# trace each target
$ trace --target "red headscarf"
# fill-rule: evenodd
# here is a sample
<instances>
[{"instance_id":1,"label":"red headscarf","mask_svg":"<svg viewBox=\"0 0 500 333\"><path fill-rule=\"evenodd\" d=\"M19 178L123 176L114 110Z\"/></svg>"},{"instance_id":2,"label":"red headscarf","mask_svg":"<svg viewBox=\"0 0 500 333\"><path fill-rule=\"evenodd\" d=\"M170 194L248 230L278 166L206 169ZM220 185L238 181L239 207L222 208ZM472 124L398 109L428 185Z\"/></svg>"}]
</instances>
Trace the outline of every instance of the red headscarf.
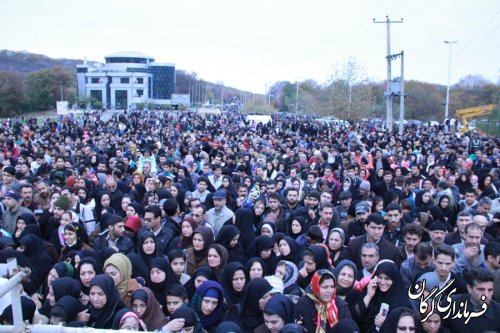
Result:
<instances>
[{"instance_id":1,"label":"red headscarf","mask_svg":"<svg viewBox=\"0 0 500 333\"><path fill-rule=\"evenodd\" d=\"M326 303L323 302L320 297L320 282L321 278L325 275L330 275L336 284L336 279L332 272L328 270L324 269L320 269L314 273L309 287L306 291L306 295L315 303L318 314L317 315L317 322L316 333L322 333L326 332L325 327L321 326L323 322L331 328L336 324L339 320L338 310L335 302L336 294L336 288L334 291L332 298Z\"/></svg>"}]
</instances>

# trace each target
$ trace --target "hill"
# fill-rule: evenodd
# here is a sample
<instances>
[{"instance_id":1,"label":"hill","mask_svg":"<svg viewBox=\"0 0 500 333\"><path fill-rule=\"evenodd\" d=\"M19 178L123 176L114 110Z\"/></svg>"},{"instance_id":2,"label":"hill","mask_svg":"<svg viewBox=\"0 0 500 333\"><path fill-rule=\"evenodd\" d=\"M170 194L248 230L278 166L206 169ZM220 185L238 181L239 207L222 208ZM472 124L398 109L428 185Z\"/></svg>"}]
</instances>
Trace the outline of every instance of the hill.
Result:
<instances>
[{"instance_id":1,"label":"hill","mask_svg":"<svg viewBox=\"0 0 500 333\"><path fill-rule=\"evenodd\" d=\"M0 71L7 71L25 74L29 74L38 71L55 67L62 67L70 69L72 71L76 71L76 64L83 64L83 60L77 59L55 59L39 54L32 53L24 51L20 51L0 50ZM95 63L94 61L89 63Z\"/></svg>"}]
</instances>

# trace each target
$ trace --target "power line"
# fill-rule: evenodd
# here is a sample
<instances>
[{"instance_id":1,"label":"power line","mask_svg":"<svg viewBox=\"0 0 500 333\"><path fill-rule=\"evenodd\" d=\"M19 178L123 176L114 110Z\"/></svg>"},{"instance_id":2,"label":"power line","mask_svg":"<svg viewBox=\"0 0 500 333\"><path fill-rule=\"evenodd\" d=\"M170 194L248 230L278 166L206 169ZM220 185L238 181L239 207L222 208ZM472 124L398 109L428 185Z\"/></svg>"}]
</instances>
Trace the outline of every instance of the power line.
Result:
<instances>
[{"instance_id":1,"label":"power line","mask_svg":"<svg viewBox=\"0 0 500 333\"><path fill-rule=\"evenodd\" d=\"M468 61L481 47L496 31L500 26L500 23L494 27L494 28L479 45L463 60L458 64L460 65Z\"/></svg>"},{"instance_id":2,"label":"power line","mask_svg":"<svg viewBox=\"0 0 500 333\"><path fill-rule=\"evenodd\" d=\"M463 47L455 54L454 58L458 57L475 39L481 34L482 30L488 26L490 22L494 19L497 14L500 13L500 7L493 15L474 35L469 41L465 43Z\"/></svg>"}]
</instances>

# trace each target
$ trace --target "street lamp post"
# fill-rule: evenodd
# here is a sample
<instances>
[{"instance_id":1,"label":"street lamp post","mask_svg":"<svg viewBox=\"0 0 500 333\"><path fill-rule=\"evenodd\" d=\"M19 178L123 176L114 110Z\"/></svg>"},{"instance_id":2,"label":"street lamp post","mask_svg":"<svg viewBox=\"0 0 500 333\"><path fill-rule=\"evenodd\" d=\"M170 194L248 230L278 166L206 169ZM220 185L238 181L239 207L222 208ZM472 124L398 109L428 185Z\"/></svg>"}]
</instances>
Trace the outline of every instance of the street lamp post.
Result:
<instances>
[{"instance_id":1,"label":"street lamp post","mask_svg":"<svg viewBox=\"0 0 500 333\"><path fill-rule=\"evenodd\" d=\"M297 79L296 84L296 96L295 111L296 116L298 113L298 101L299 87L299 83Z\"/></svg>"},{"instance_id":2,"label":"street lamp post","mask_svg":"<svg viewBox=\"0 0 500 333\"><path fill-rule=\"evenodd\" d=\"M61 80L58 82L60 83L60 87L61 101L65 100L64 99L63 92L63 81Z\"/></svg>"},{"instance_id":3,"label":"street lamp post","mask_svg":"<svg viewBox=\"0 0 500 333\"><path fill-rule=\"evenodd\" d=\"M448 72L448 78L446 95L445 108L445 119L449 117L449 97L450 83L451 63L452 46L453 44L459 42L457 41L445 41L443 42L449 45L449 53Z\"/></svg>"}]
</instances>

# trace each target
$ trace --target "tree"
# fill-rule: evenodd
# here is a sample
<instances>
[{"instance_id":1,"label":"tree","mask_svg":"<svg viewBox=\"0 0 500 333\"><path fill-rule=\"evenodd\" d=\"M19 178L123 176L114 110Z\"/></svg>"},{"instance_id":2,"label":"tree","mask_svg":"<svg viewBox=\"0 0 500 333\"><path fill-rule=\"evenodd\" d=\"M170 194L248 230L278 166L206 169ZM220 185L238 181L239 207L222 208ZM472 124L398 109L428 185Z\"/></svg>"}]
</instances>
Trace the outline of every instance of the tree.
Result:
<instances>
[{"instance_id":1,"label":"tree","mask_svg":"<svg viewBox=\"0 0 500 333\"><path fill-rule=\"evenodd\" d=\"M333 73L327 81L325 88L325 95L322 99L322 104L324 112L330 116L346 119L359 119L368 114L374 108L376 100L372 94L372 90L364 70L357 62L355 58L350 57L346 63L342 64L337 63L334 67Z\"/></svg>"},{"instance_id":2,"label":"tree","mask_svg":"<svg viewBox=\"0 0 500 333\"><path fill-rule=\"evenodd\" d=\"M199 83L198 74L194 72L188 72L184 70L176 70L176 88L175 90L177 94L189 94L190 92L190 87L198 83Z\"/></svg>"},{"instance_id":3,"label":"tree","mask_svg":"<svg viewBox=\"0 0 500 333\"><path fill-rule=\"evenodd\" d=\"M39 71L31 74L27 77L26 82L28 102L31 110L35 111L55 109L56 101L61 99L61 84L62 86L64 96L69 96L74 90L75 81L74 73L70 72L68 69L60 67L55 67L55 68Z\"/></svg>"},{"instance_id":4,"label":"tree","mask_svg":"<svg viewBox=\"0 0 500 333\"><path fill-rule=\"evenodd\" d=\"M24 91L22 76L14 72L0 71L0 117L7 117L16 114L18 114L25 110L26 102Z\"/></svg>"}]
</instances>

